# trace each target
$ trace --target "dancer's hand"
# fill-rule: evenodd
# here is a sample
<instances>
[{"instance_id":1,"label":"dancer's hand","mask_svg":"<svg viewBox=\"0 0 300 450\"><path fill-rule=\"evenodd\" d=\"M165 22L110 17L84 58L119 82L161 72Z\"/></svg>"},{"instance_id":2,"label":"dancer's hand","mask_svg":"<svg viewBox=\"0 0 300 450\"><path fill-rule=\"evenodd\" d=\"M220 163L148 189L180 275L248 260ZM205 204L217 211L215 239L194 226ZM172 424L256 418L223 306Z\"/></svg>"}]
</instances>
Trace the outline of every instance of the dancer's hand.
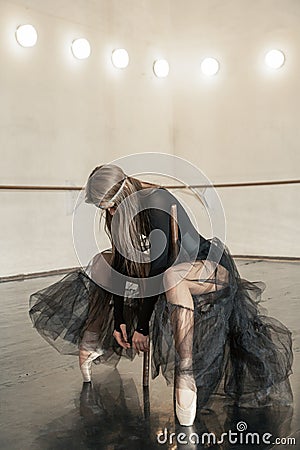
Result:
<instances>
[{"instance_id":1,"label":"dancer's hand","mask_svg":"<svg viewBox=\"0 0 300 450\"><path fill-rule=\"evenodd\" d=\"M149 350L149 335L145 336L142 334L136 331L135 331L132 338L132 342L133 348L137 351L138 355L140 351L143 351L144 352Z\"/></svg>"},{"instance_id":2,"label":"dancer's hand","mask_svg":"<svg viewBox=\"0 0 300 450\"><path fill-rule=\"evenodd\" d=\"M119 345L125 349L130 348L130 344L127 339L126 324L121 324L120 326L121 332L114 330L113 335L117 341Z\"/></svg>"}]
</instances>

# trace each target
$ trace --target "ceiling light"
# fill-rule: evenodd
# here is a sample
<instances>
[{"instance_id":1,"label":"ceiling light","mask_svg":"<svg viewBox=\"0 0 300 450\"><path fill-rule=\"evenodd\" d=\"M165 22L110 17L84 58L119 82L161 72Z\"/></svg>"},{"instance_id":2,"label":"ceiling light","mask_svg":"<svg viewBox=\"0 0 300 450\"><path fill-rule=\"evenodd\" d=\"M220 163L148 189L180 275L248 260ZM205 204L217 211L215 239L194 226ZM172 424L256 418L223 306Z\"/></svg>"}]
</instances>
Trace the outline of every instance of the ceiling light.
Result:
<instances>
[{"instance_id":1,"label":"ceiling light","mask_svg":"<svg viewBox=\"0 0 300 450\"><path fill-rule=\"evenodd\" d=\"M277 69L281 67L284 64L285 60L285 56L283 52L279 50L275 49L273 49L268 52L265 57L265 62L267 66L273 69Z\"/></svg>"},{"instance_id":2,"label":"ceiling light","mask_svg":"<svg viewBox=\"0 0 300 450\"><path fill-rule=\"evenodd\" d=\"M32 47L36 44L37 40L37 32L35 28L31 25L29 24L25 24L27 25L20 25L17 29L15 33L17 42L22 46L25 47Z\"/></svg>"},{"instance_id":3,"label":"ceiling light","mask_svg":"<svg viewBox=\"0 0 300 450\"><path fill-rule=\"evenodd\" d=\"M153 65L153 70L155 75L159 78L164 78L168 76L169 72L169 64L166 60L160 59L162 60L156 60Z\"/></svg>"},{"instance_id":4,"label":"ceiling light","mask_svg":"<svg viewBox=\"0 0 300 450\"><path fill-rule=\"evenodd\" d=\"M208 76L211 76L216 74L219 70L220 65L218 61L214 58L210 57L207 57L202 61L201 66L202 73Z\"/></svg>"},{"instance_id":5,"label":"ceiling light","mask_svg":"<svg viewBox=\"0 0 300 450\"><path fill-rule=\"evenodd\" d=\"M112 53L111 59L113 64L116 68L122 69L127 67L129 63L129 57L128 52L124 49L118 48L120 49L115 49Z\"/></svg>"},{"instance_id":6,"label":"ceiling light","mask_svg":"<svg viewBox=\"0 0 300 450\"><path fill-rule=\"evenodd\" d=\"M72 43L71 49L74 56L78 59L85 59L89 57L91 52L91 48L90 44L88 40L84 38L75 39Z\"/></svg>"}]
</instances>

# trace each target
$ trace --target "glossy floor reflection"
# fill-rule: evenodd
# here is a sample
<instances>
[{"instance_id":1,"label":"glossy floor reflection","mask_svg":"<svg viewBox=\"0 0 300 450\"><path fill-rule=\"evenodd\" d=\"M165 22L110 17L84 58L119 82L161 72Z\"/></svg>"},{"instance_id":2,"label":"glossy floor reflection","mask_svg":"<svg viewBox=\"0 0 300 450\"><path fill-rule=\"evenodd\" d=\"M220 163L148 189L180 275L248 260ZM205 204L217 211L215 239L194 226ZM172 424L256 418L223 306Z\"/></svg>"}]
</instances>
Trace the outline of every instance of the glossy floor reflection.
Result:
<instances>
[{"instance_id":1,"label":"glossy floor reflection","mask_svg":"<svg viewBox=\"0 0 300 450\"><path fill-rule=\"evenodd\" d=\"M28 314L28 302L29 294L42 287L50 284L61 277L52 277L0 284L1 300L0 330L1 336L1 421L0 448L6 450L24 450L145 449L250 449L300 449L299 420L299 386L300 382L299 331L300 306L299 302L300 282L298 278L299 264L291 263L237 260L241 275L250 280L264 280L268 286L263 296L268 313L284 322L293 331L294 364L291 379L295 406L253 409L235 408L221 399L216 399L214 410L206 409L199 410L193 427L180 427L174 415L173 392L162 376L150 381L149 391L142 389L142 354L133 361L123 360L114 368L103 364L93 365L93 384L82 383L76 357L60 355L42 339L32 327ZM283 438L280 445L274 445L275 437ZM240 430L237 443L234 435L238 425ZM296 443L288 442L288 438L295 438ZM228 433L220 443L222 433ZM228 435L231 431L230 443Z\"/></svg>"}]
</instances>

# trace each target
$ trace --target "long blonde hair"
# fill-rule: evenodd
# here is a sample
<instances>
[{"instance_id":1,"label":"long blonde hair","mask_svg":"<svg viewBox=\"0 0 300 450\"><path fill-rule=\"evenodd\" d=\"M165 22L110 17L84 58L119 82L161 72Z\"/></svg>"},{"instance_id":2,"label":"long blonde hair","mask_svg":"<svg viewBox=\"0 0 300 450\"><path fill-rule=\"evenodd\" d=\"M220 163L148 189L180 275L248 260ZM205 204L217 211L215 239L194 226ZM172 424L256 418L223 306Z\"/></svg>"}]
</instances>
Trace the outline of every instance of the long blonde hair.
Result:
<instances>
[{"instance_id":1,"label":"long blonde hair","mask_svg":"<svg viewBox=\"0 0 300 450\"><path fill-rule=\"evenodd\" d=\"M112 223L112 216L107 209L102 212L105 214L105 224L104 229L110 240L112 247L112 257L111 264L113 268L125 275L136 277L146 277L146 265L134 259L129 259L120 254L117 248L121 248L125 255L129 255L132 248L142 252L148 249L147 238L150 232L149 212L145 209L139 208L139 196L135 195L131 195L138 191L142 191L143 187L139 179L126 175L122 169L118 166L113 164L104 164L94 168L89 177L85 189L85 202L93 204L97 206L102 202L109 202L114 195L114 202L118 208L114 220L119 233L114 238L117 242L113 240L111 227ZM152 188L160 187L157 184L145 182ZM121 233L127 226L129 233ZM126 198L125 207L122 207L122 202ZM128 224L128 217L132 217L130 224ZM126 236L129 236L130 242L127 242ZM123 188L120 189L123 182L124 182Z\"/></svg>"}]
</instances>

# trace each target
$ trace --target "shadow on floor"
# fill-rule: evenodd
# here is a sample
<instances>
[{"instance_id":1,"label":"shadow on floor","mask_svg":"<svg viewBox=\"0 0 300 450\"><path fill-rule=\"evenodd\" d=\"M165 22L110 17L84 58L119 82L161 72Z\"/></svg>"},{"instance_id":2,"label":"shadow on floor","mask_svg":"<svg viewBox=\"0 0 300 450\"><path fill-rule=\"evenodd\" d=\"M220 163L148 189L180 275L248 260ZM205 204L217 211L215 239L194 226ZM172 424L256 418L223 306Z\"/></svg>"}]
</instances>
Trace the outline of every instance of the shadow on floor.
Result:
<instances>
[{"instance_id":1,"label":"shadow on floor","mask_svg":"<svg viewBox=\"0 0 300 450\"><path fill-rule=\"evenodd\" d=\"M269 449L275 447L275 438L286 438L291 435L291 421L294 410L290 407L270 407L255 409L238 408L220 403L217 411L205 409L198 412L194 425L190 427L180 426L174 414L174 421L170 420L165 423L163 428L160 418L164 408L164 404L160 405L161 410L156 407L156 411L151 411L148 389L144 389L142 406L140 403L138 391L135 382L132 378L122 379L116 368L108 375L91 383L83 383L81 393L75 401L75 407L74 411L58 418L46 425L35 441L37 448L45 450L110 449L118 450L163 449L220 449ZM277 449L286 448L276 445Z\"/></svg>"}]
</instances>

